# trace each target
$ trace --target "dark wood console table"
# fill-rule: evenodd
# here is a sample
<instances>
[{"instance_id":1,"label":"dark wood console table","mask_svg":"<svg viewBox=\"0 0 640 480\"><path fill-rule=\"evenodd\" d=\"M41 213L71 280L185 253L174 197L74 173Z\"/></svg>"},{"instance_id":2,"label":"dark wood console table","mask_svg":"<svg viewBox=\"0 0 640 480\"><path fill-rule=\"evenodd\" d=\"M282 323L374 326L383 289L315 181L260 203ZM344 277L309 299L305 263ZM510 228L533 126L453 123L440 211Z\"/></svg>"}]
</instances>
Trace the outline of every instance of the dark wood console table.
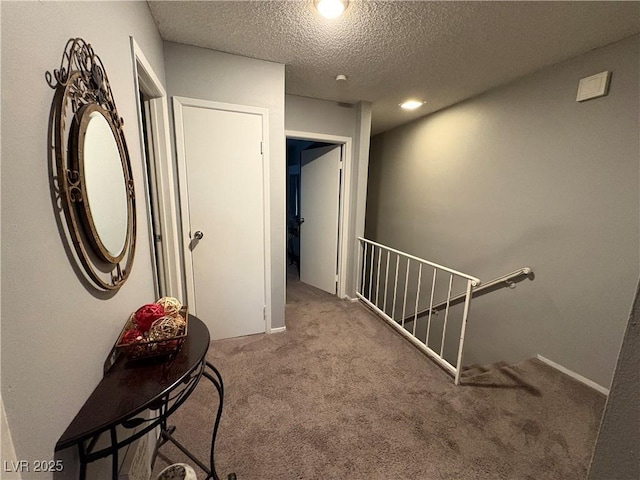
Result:
<instances>
[{"instance_id":1,"label":"dark wood console table","mask_svg":"<svg viewBox=\"0 0 640 480\"><path fill-rule=\"evenodd\" d=\"M118 454L119 450L160 426L160 436L158 448L168 441L172 443L207 473L206 479L219 480L214 464L214 451L217 432L223 408L224 390L222 378L218 370L205 359L210 340L209 332L204 323L195 316L189 315L189 328L188 335L179 351L171 356L130 362L123 354L118 357L56 444L56 452L71 447L78 447L80 462L80 480L86 480L87 464L107 456L112 456L112 479L117 480L119 463ZM196 458L172 436L175 428L167 425L167 418L180 407L193 391L203 376L212 382L218 392L219 402L212 433L209 464L205 464ZM103 435L107 437L108 447L97 447L98 441ZM229 480L235 479L235 473L228 476Z\"/></svg>"}]
</instances>

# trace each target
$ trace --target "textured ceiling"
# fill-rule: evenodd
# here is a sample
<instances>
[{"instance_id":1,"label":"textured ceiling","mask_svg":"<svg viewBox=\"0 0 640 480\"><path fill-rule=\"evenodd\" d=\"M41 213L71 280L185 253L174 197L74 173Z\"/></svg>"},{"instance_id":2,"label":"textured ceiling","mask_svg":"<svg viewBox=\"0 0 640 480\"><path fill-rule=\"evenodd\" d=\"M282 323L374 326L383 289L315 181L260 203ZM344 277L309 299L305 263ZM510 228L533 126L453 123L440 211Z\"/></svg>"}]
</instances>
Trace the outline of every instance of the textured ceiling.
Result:
<instances>
[{"instance_id":1,"label":"textured ceiling","mask_svg":"<svg viewBox=\"0 0 640 480\"><path fill-rule=\"evenodd\" d=\"M640 32L640 2L513 2L351 1L344 15L338 19L327 20L317 15L312 0L300 1L215 1L149 2L150 9L163 39L285 64L285 91L290 94L349 103L365 100L373 103L373 133L377 133L453 104L546 66ZM398 109L398 104L409 97L414 97L428 101L423 107L412 113ZM336 74L348 75L347 82L335 82Z\"/></svg>"}]
</instances>

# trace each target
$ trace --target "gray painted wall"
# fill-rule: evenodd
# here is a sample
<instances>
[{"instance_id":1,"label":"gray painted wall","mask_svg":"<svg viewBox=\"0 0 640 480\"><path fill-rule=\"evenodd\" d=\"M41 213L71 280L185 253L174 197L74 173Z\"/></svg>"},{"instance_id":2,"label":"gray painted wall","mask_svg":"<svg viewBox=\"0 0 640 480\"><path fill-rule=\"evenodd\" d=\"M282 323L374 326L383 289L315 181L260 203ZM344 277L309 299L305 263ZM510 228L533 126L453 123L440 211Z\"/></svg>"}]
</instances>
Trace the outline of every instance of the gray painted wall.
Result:
<instances>
[{"instance_id":1,"label":"gray painted wall","mask_svg":"<svg viewBox=\"0 0 640 480\"><path fill-rule=\"evenodd\" d=\"M18 460L16 456L12 438L6 418L6 415L4 407L4 403L0 394L0 452L2 452L2 463L3 467L7 461L10 465ZM21 480L22 476L20 471L15 471L10 473L5 473L3 478L7 480Z\"/></svg>"},{"instance_id":2,"label":"gray painted wall","mask_svg":"<svg viewBox=\"0 0 640 480\"><path fill-rule=\"evenodd\" d=\"M640 478L640 409L638 403L640 396L640 286L639 286L621 349L605 411L588 477L589 480L634 480Z\"/></svg>"},{"instance_id":3,"label":"gray painted wall","mask_svg":"<svg viewBox=\"0 0 640 480\"><path fill-rule=\"evenodd\" d=\"M369 140L371 128L371 104L367 102L361 102L355 105L345 105L334 102L291 95L286 95L285 102L285 126L288 131L298 131L311 133L349 137L353 140L351 153L353 169L351 173L351 189L350 206L352 213L352 220L344 237L349 243L347 247L352 256L348 260L346 284L346 295L355 299L356 266L357 246L354 238L362 235L364 231L364 226L369 153Z\"/></svg>"},{"instance_id":4,"label":"gray painted wall","mask_svg":"<svg viewBox=\"0 0 640 480\"><path fill-rule=\"evenodd\" d=\"M285 249L286 155L284 131L284 65L252 59L206 49L169 42L164 43L164 52L166 65L167 93L169 97L178 96L221 102L267 108L269 112L269 141L271 252L271 282L272 328L284 327L285 269Z\"/></svg>"},{"instance_id":5,"label":"gray painted wall","mask_svg":"<svg viewBox=\"0 0 640 480\"><path fill-rule=\"evenodd\" d=\"M356 133L356 105L340 104L335 102L291 95L285 95L285 107L286 111L285 124L286 129L340 136L355 137Z\"/></svg>"},{"instance_id":6,"label":"gray painted wall","mask_svg":"<svg viewBox=\"0 0 640 480\"><path fill-rule=\"evenodd\" d=\"M465 363L520 360L538 353L608 388L611 380L639 270L639 77L640 37L636 36L551 67L457 105L372 138L366 228L368 238L477 276L486 281L524 266L533 267L536 280L523 282L514 290L504 289L472 301ZM574 102L579 79L605 70L613 71L609 96L581 103Z\"/></svg>"},{"instance_id":7,"label":"gray painted wall","mask_svg":"<svg viewBox=\"0 0 640 480\"><path fill-rule=\"evenodd\" d=\"M2 163L1 168L2 196L1 269L2 301L2 396L17 458L31 461L52 459L56 442L102 377L103 363L130 312L142 304L155 299L144 196L143 167L139 138L133 71L129 36L133 35L158 75L164 77L162 43L145 2L68 3L64 2L1 2L2 40ZM125 121L124 129L129 149L137 195L138 234L136 256L131 276L119 292L113 297L95 295L84 288L74 272L57 227L49 179L47 135L49 111L54 92L45 81L45 72L59 67L64 46L70 37L82 37L92 45L105 64L119 112ZM64 473L72 478L75 465L67 462ZM39 474L38 479L51 478L46 474Z\"/></svg>"}]
</instances>

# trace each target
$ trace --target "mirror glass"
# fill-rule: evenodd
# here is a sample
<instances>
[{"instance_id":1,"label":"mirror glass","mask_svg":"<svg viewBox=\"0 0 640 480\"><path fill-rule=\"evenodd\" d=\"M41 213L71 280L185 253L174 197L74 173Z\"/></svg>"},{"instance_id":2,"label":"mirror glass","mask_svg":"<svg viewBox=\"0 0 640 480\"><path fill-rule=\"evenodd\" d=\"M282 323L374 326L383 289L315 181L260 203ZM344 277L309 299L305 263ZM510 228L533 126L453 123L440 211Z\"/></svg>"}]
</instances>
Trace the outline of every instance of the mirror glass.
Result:
<instances>
[{"instance_id":1,"label":"mirror glass","mask_svg":"<svg viewBox=\"0 0 640 480\"><path fill-rule=\"evenodd\" d=\"M98 111L91 111L89 117L83 141L83 158L84 176L87 201L96 233L107 252L114 257L120 256L126 246L128 218L128 198L123 167L118 145L110 124L103 114Z\"/></svg>"}]
</instances>

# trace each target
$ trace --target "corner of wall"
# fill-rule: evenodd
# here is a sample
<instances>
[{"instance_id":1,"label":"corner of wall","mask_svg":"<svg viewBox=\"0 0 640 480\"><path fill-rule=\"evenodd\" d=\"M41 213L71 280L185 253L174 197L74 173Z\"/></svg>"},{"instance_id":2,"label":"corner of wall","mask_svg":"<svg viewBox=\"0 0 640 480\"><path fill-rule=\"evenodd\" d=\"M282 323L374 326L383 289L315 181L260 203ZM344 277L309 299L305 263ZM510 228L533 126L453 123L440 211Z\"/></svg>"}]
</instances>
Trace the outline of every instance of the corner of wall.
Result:
<instances>
[{"instance_id":1,"label":"corner of wall","mask_svg":"<svg viewBox=\"0 0 640 480\"><path fill-rule=\"evenodd\" d=\"M3 478L7 480L21 480L22 477L19 471L11 472L7 472L5 466L7 465L17 465L17 460L15 451L10 431L5 412L4 405L1 394L0 395L0 437L1 443L0 448L0 452L2 452Z\"/></svg>"},{"instance_id":2,"label":"corner of wall","mask_svg":"<svg viewBox=\"0 0 640 480\"><path fill-rule=\"evenodd\" d=\"M606 404L588 475L588 480L605 480L613 478L640 478L640 463L639 459L640 447L640 411L637 406L640 395L640 283L629 319L617 362L609 397Z\"/></svg>"},{"instance_id":3,"label":"corner of wall","mask_svg":"<svg viewBox=\"0 0 640 480\"><path fill-rule=\"evenodd\" d=\"M350 240L350 251L353 252L352 263L349 268L350 276L347 281L347 296L351 297L355 297L357 277L358 277L358 244L357 237L364 235L369 164L369 157L371 133L372 105L370 102L361 101L357 104L356 113L356 124L357 122L355 151L357 156L356 171L354 176L356 193L355 200L355 205L352 204L352 208L355 207L355 223Z\"/></svg>"}]
</instances>

